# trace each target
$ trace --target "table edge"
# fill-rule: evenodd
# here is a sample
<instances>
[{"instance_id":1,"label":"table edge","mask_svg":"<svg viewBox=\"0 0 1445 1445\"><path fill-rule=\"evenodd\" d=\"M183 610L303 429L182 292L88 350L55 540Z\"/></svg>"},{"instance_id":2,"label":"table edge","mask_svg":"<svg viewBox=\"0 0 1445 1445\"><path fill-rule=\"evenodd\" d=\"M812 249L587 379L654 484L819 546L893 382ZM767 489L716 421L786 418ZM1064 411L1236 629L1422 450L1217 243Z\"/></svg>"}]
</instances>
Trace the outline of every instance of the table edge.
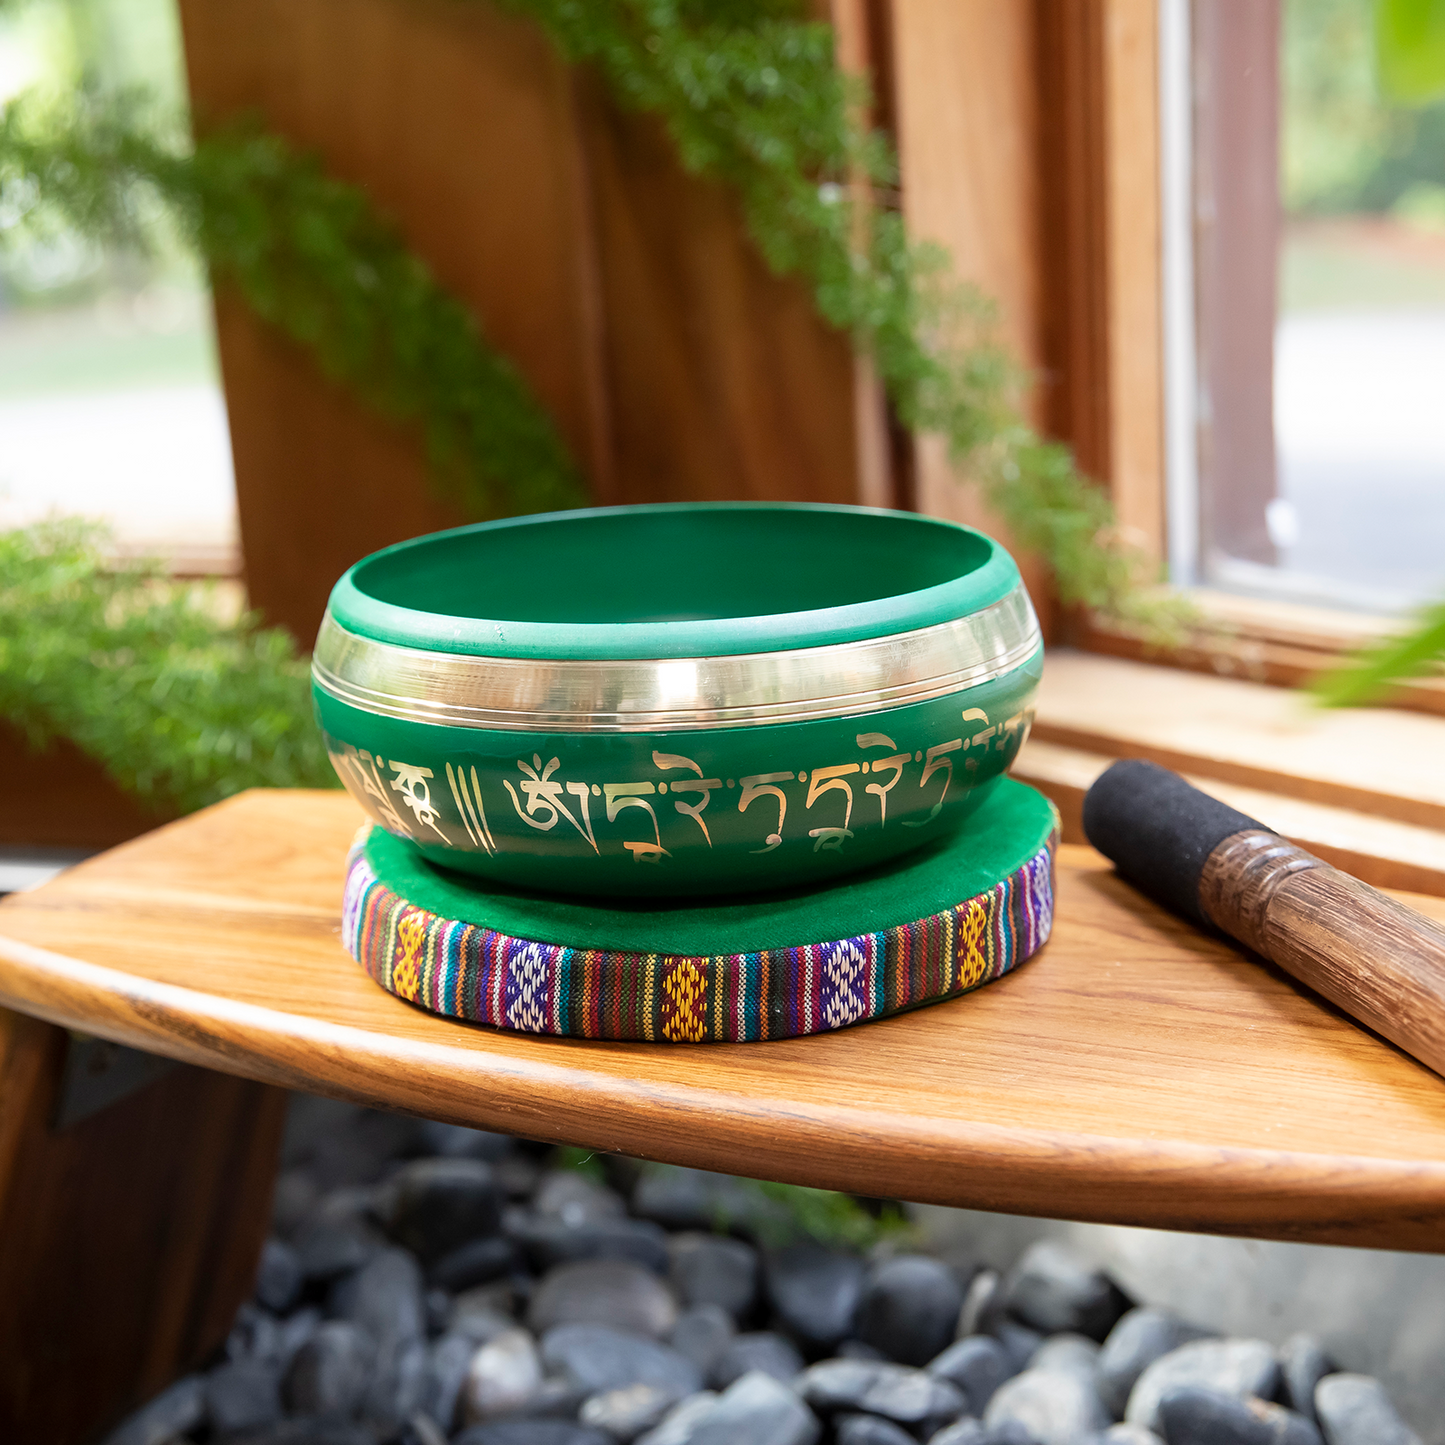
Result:
<instances>
[{"instance_id":1,"label":"table edge","mask_svg":"<svg viewBox=\"0 0 1445 1445\"><path fill-rule=\"evenodd\" d=\"M455 1123L711 1170L736 1173L737 1145L743 1143L756 1177L933 1204L1159 1228L1410 1250L1445 1250L1445 1163L1160 1142L952 1120L748 1098L695 1086L606 1080L564 1061L559 1050L596 1047L591 1042L557 1039L558 1062L506 1058L482 1048L456 1048L285 1013L78 960L0 933L0 1004L68 1027L218 1071ZM299 1047L307 1055L304 1069L283 1056ZM630 1092L626 1110L608 1107ZM440 1049L449 1067L436 1069Z\"/></svg>"}]
</instances>

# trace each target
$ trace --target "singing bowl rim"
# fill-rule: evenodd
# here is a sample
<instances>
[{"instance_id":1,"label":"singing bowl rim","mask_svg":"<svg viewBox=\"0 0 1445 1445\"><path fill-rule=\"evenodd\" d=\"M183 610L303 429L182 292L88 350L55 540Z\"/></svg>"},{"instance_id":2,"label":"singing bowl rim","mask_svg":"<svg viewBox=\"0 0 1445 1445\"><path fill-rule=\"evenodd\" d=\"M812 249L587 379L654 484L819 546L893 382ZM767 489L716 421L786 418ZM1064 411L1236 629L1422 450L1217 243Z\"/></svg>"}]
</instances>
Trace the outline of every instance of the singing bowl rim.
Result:
<instances>
[{"instance_id":1,"label":"singing bowl rim","mask_svg":"<svg viewBox=\"0 0 1445 1445\"><path fill-rule=\"evenodd\" d=\"M320 692L361 712L413 723L503 732L668 734L874 715L969 692L1026 667L1043 647L1037 621L1022 585L995 607L938 627L868 641L781 652L713 658L546 661L438 653L375 642L346 631L327 616L313 654L312 677Z\"/></svg>"},{"instance_id":2,"label":"singing bowl rim","mask_svg":"<svg viewBox=\"0 0 1445 1445\"><path fill-rule=\"evenodd\" d=\"M957 523L913 513L819 503L668 503L585 509L494 520L414 538L370 554L349 568L333 588L326 612L341 628L370 640L441 653L556 661L692 658L788 651L917 631L975 613L1003 599L1020 584L1018 569L1009 554L988 535ZM430 549L454 547L474 539L505 544L521 531L544 536L542 529L626 524L629 520L745 516L752 514L762 523L800 523L806 518L824 525L868 526L900 536L912 533L918 547L958 542L978 558L964 571L941 582L835 606L710 618L640 622L539 621L459 615L402 605L376 596L367 579Z\"/></svg>"},{"instance_id":3,"label":"singing bowl rim","mask_svg":"<svg viewBox=\"0 0 1445 1445\"><path fill-rule=\"evenodd\" d=\"M1013 561L990 537L944 522L986 559L960 579L869 603L758 617L655 623L550 624L455 617L418 612L368 598L384 627L358 605L358 575L371 561L399 552L389 548L352 568L334 592L313 652L312 675L319 692L360 711L407 722L492 731L650 733L726 729L876 714L969 691L1025 666L1043 646L1037 620ZM740 625L749 642L785 635L790 646L690 654L681 644L724 633L735 641ZM818 511L855 516L865 509L743 505L741 509L761 513ZM455 632L444 648L397 640L434 631L438 624ZM689 506L597 510L593 515L697 513ZM506 639L483 653L471 645L479 628ZM420 539L401 548L476 534L471 528ZM874 632L881 610L884 623L905 615L916 625ZM534 647L551 632L557 655L534 656ZM639 633L647 642L673 644L639 655ZM966 610L935 617L944 599ZM574 513L521 521L544 523Z\"/></svg>"}]
</instances>

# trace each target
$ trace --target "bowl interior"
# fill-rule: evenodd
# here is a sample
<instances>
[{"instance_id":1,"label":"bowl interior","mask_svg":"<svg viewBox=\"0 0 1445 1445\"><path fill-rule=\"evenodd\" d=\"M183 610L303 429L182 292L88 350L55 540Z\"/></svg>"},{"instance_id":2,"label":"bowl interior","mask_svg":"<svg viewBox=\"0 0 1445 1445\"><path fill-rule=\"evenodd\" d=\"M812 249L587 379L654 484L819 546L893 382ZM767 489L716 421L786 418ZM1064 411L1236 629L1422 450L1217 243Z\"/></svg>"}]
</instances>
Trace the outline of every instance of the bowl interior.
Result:
<instances>
[{"instance_id":1,"label":"bowl interior","mask_svg":"<svg viewBox=\"0 0 1445 1445\"><path fill-rule=\"evenodd\" d=\"M627 509L556 515L522 524L483 527L442 534L380 553L360 564L351 575L356 589L382 603L449 616L533 623L636 623L719 620L851 606L953 582L988 564L993 548L981 534L905 515L824 508L743 507Z\"/></svg>"}]
</instances>

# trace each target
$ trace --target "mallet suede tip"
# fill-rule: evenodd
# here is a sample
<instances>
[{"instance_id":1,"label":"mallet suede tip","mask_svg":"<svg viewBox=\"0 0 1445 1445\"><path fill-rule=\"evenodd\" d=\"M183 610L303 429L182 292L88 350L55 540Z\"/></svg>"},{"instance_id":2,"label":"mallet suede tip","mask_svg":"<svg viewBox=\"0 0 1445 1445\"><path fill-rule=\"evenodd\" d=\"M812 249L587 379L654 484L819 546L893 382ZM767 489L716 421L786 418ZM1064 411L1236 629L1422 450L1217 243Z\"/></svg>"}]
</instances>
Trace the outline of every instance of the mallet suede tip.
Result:
<instances>
[{"instance_id":1,"label":"mallet suede tip","mask_svg":"<svg viewBox=\"0 0 1445 1445\"><path fill-rule=\"evenodd\" d=\"M1204 927L1209 923L1198 901L1203 865L1220 842L1238 832L1263 828L1262 824L1194 788L1179 775L1145 760L1125 760L1114 763L1091 785L1083 804L1083 827L1089 842L1114 863L1122 875L1152 898Z\"/></svg>"}]
</instances>

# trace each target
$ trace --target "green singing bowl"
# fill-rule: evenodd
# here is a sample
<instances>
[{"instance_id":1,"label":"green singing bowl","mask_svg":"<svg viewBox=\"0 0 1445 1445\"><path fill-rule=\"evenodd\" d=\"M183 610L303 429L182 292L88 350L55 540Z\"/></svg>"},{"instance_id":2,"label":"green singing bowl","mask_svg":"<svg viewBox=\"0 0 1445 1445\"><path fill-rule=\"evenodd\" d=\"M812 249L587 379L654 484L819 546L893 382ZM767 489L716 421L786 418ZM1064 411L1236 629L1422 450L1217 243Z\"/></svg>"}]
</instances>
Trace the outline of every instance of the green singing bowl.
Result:
<instances>
[{"instance_id":1,"label":"green singing bowl","mask_svg":"<svg viewBox=\"0 0 1445 1445\"><path fill-rule=\"evenodd\" d=\"M637 506L532 516L460 528L396 545L356 563L334 587L313 655L313 695L331 759L344 784L379 826L412 840L432 863L499 883L566 895L703 896L824 883L915 849L964 825L1026 739L1043 658L1040 630L1013 560L980 532L926 516L837 506L739 503Z\"/></svg>"}]
</instances>

